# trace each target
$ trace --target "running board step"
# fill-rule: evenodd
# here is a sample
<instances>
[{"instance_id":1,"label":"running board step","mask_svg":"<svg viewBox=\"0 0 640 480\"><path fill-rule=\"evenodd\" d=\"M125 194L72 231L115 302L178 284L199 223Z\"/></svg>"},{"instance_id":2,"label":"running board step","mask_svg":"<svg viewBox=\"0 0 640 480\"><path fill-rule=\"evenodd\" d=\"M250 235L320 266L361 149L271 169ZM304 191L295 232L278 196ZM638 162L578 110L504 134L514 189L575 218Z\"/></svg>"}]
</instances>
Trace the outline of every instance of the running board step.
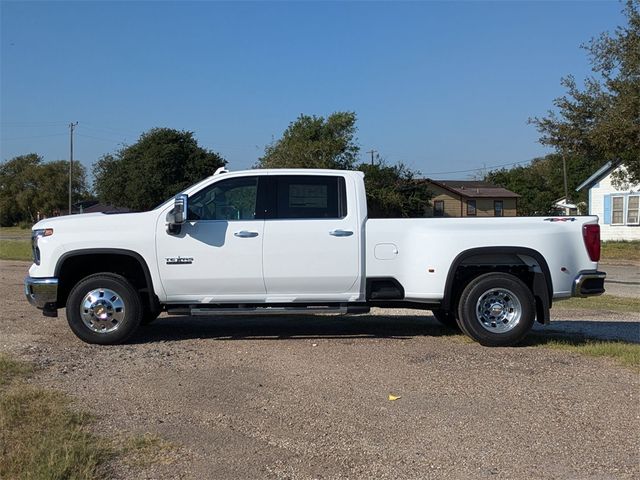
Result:
<instances>
[{"instance_id":1,"label":"running board step","mask_svg":"<svg viewBox=\"0 0 640 480\"><path fill-rule=\"evenodd\" d=\"M254 307L240 308L236 307L224 308L191 308L190 313L193 316L230 316L253 315L278 315L301 314L310 314L329 313L336 314L359 313L368 313L369 307L329 306L306 306L304 307Z\"/></svg>"}]
</instances>

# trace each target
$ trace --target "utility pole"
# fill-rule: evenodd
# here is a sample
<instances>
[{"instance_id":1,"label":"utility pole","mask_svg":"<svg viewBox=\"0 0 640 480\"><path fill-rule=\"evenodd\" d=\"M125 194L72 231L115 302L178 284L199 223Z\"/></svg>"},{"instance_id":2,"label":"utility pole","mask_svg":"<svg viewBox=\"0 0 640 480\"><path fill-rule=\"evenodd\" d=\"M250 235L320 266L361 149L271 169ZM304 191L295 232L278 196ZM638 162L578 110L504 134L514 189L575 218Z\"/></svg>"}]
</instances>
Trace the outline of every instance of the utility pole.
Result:
<instances>
[{"instance_id":1,"label":"utility pole","mask_svg":"<svg viewBox=\"0 0 640 480\"><path fill-rule=\"evenodd\" d=\"M68 199L68 211L70 216L72 213L72 178L73 156L73 136L74 128L78 125L78 121L69 124L70 132L70 151L69 172L69 176Z\"/></svg>"},{"instance_id":2,"label":"utility pole","mask_svg":"<svg viewBox=\"0 0 640 480\"><path fill-rule=\"evenodd\" d=\"M562 157L563 163L563 170L564 190L565 198L566 198L568 202L568 195L567 176L566 161L566 157L563 153Z\"/></svg>"},{"instance_id":3,"label":"utility pole","mask_svg":"<svg viewBox=\"0 0 640 480\"><path fill-rule=\"evenodd\" d=\"M565 196L565 203L567 204L569 203L568 192L567 179L566 158L565 154L564 153L562 154L563 168L564 192ZM569 211L569 207L565 207L565 214L568 215L570 210Z\"/></svg>"},{"instance_id":4,"label":"utility pole","mask_svg":"<svg viewBox=\"0 0 640 480\"><path fill-rule=\"evenodd\" d=\"M365 153L370 153L371 155L371 164L373 167L374 163L374 154L379 153L375 150L373 149Z\"/></svg>"}]
</instances>

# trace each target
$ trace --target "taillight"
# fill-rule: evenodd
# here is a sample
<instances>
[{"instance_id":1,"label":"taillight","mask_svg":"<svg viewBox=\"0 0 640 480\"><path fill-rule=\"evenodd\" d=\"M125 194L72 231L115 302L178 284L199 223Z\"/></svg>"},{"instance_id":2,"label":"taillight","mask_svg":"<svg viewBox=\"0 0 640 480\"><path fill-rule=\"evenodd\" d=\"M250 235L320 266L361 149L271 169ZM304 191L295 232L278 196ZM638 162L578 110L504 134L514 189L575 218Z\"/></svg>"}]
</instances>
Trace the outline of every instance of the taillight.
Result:
<instances>
[{"instance_id":1,"label":"taillight","mask_svg":"<svg viewBox=\"0 0 640 480\"><path fill-rule=\"evenodd\" d=\"M601 245L600 242L600 226L597 224L588 224L583 226L583 237L586 248L589 256L592 261L596 262L600 260Z\"/></svg>"}]
</instances>

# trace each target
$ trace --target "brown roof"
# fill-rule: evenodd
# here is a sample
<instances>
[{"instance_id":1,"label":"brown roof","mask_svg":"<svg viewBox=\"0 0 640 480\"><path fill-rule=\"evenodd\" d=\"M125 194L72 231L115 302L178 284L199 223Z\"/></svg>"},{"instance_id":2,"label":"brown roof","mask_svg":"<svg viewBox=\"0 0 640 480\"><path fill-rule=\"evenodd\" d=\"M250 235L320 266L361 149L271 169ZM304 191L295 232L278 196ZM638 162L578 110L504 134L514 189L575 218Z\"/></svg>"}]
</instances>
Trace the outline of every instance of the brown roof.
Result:
<instances>
[{"instance_id":1,"label":"brown roof","mask_svg":"<svg viewBox=\"0 0 640 480\"><path fill-rule=\"evenodd\" d=\"M486 182L480 181L454 180L442 180L424 179L428 182L466 198L517 198L522 197L516 193L506 189Z\"/></svg>"}]
</instances>

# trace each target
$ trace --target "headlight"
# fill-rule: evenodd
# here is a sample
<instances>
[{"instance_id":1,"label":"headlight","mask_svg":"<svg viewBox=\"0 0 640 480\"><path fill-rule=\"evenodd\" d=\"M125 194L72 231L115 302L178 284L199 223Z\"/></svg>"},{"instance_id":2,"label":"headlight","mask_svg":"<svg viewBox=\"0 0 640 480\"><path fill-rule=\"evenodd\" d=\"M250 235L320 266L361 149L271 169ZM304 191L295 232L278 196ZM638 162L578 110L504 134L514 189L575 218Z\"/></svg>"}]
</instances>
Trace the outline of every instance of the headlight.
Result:
<instances>
[{"instance_id":1,"label":"headlight","mask_svg":"<svg viewBox=\"0 0 640 480\"><path fill-rule=\"evenodd\" d=\"M54 233L52 228L48 228L46 229L37 229L32 231L32 255L33 261L36 265L40 265L40 251L38 247L38 242L39 238L44 237L50 236Z\"/></svg>"}]
</instances>

